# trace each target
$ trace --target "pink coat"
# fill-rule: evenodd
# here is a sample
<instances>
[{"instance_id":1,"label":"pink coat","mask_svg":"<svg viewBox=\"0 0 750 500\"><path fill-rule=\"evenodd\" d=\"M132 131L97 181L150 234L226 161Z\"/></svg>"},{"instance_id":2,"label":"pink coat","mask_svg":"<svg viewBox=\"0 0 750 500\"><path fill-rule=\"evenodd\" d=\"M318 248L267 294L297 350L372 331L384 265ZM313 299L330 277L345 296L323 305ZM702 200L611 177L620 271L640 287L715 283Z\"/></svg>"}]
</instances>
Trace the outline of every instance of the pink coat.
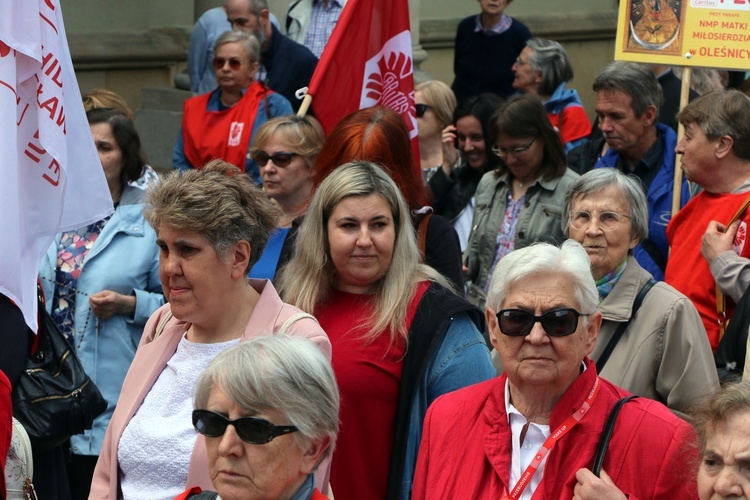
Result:
<instances>
[{"instance_id":1,"label":"pink coat","mask_svg":"<svg viewBox=\"0 0 750 500\"><path fill-rule=\"evenodd\" d=\"M447 394L436 400L430 408L425 419L413 490L413 499L450 498L499 499L505 486L509 491L514 485L508 485L511 465L511 433L504 402L506 374L494 379ZM697 449L693 428L660 403L644 398L636 398L623 406L617 421L603 466L614 482L631 499L664 499L677 500L698 498L693 465L697 463ZM571 499L576 483L575 474L579 468L591 468L599 439L609 413L616 401L629 393L600 378L600 390L589 411L577 425L561 438L548 454L542 480L531 499ZM555 406L550 421L550 429L555 430L582 404L593 385L596 374L594 363L587 359L587 370L576 379Z\"/></svg>"},{"instance_id":2,"label":"pink coat","mask_svg":"<svg viewBox=\"0 0 750 500\"><path fill-rule=\"evenodd\" d=\"M119 399L105 436L99 459L97 463L91 487L90 499L116 499L119 493L119 479L117 453L119 441L126 426L137 410L175 351L183 335L190 325L175 318L170 319L161 335L154 341L154 335L163 315L170 309L168 303L155 312L146 324L141 342L125 379ZM270 281L250 280L251 285L261 294L243 334L243 340L271 333L278 333L286 320L301 312L298 308L282 302ZM199 435L191 456L186 487L199 486L205 490L213 490L208 468L204 436ZM304 318L292 324L286 332L292 335L306 337L319 346L327 357L331 359L331 346L326 334L316 321L310 318ZM321 466L320 470L324 472L327 467Z\"/></svg>"}]
</instances>

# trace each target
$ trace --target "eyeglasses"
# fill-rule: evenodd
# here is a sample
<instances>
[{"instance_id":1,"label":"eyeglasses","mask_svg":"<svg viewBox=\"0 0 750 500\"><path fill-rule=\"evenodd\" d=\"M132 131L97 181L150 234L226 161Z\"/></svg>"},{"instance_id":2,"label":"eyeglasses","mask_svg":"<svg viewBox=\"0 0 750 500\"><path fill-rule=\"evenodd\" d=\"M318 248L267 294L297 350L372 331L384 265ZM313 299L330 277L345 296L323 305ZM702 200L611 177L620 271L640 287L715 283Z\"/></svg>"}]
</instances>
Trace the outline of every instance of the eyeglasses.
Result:
<instances>
[{"instance_id":1,"label":"eyeglasses","mask_svg":"<svg viewBox=\"0 0 750 500\"><path fill-rule=\"evenodd\" d=\"M547 312L539 316L532 314L531 312L519 309L503 309L496 314L498 320L500 329L502 333L508 336L525 336L529 334L536 323L540 322L544 330L549 336L562 337L572 334L577 328L579 316L590 316L590 314L583 314L571 308L559 308Z\"/></svg>"},{"instance_id":2,"label":"eyeglasses","mask_svg":"<svg viewBox=\"0 0 750 500\"><path fill-rule=\"evenodd\" d=\"M430 105L422 103L417 103L419 104L415 104L416 113L416 117L423 117L427 110L433 108Z\"/></svg>"},{"instance_id":3,"label":"eyeglasses","mask_svg":"<svg viewBox=\"0 0 750 500\"><path fill-rule=\"evenodd\" d=\"M297 426L277 426L264 419L255 417L247 417L231 420L220 414L209 410L197 409L192 412L193 425L197 432L208 437L221 437L229 424L233 425L238 436L244 441L251 444L265 444L270 442L276 437L298 431Z\"/></svg>"},{"instance_id":4,"label":"eyeglasses","mask_svg":"<svg viewBox=\"0 0 750 500\"><path fill-rule=\"evenodd\" d=\"M622 222L624 218L630 219L631 217L627 215L612 211L599 212L598 219L598 224L601 229L605 231L613 231ZM588 228L591 223L592 217L591 212L585 211L575 211L570 213L569 220L570 226L578 230L584 230Z\"/></svg>"},{"instance_id":5,"label":"eyeglasses","mask_svg":"<svg viewBox=\"0 0 750 500\"><path fill-rule=\"evenodd\" d=\"M498 146L497 145L493 146L492 151L494 154L500 157L504 157L510 155L517 157L528 151L535 141L537 137L535 137L526 145L521 147L517 147L509 150Z\"/></svg>"},{"instance_id":6,"label":"eyeglasses","mask_svg":"<svg viewBox=\"0 0 750 500\"><path fill-rule=\"evenodd\" d=\"M213 65L216 70L220 70L224 68L227 63L228 63L231 70L236 71L240 69L243 63L240 59L236 58L231 58L227 59L222 57L215 57L213 60Z\"/></svg>"},{"instance_id":7,"label":"eyeglasses","mask_svg":"<svg viewBox=\"0 0 750 500\"><path fill-rule=\"evenodd\" d=\"M517 65L522 66L528 63L521 58L520 55L516 58L515 62Z\"/></svg>"},{"instance_id":8,"label":"eyeglasses","mask_svg":"<svg viewBox=\"0 0 750 500\"><path fill-rule=\"evenodd\" d=\"M300 156L299 154L290 152L281 152L270 155L264 151L259 151L253 156L253 160L261 167L265 167L269 160L272 160L274 165L281 168L287 167L291 162L293 157Z\"/></svg>"}]
</instances>

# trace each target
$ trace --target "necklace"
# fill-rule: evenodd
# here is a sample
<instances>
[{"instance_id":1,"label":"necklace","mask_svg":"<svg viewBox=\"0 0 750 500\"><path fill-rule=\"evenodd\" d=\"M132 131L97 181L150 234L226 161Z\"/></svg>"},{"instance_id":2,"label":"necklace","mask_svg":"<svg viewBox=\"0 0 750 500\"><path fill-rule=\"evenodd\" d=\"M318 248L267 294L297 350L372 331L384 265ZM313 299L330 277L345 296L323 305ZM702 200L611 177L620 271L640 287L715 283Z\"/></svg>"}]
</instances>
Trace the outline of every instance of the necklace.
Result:
<instances>
[{"instance_id":1,"label":"necklace","mask_svg":"<svg viewBox=\"0 0 750 500\"><path fill-rule=\"evenodd\" d=\"M85 321L78 342L75 342L75 326L73 330L73 342L75 343L74 347L77 353L80 349L90 320L92 310L90 306L89 306ZM54 285L57 287L65 288L79 295L90 297L90 295L75 288L65 283L50 279L42 276L41 279ZM95 326L98 336L100 328L98 317L94 317L96 322Z\"/></svg>"}]
</instances>

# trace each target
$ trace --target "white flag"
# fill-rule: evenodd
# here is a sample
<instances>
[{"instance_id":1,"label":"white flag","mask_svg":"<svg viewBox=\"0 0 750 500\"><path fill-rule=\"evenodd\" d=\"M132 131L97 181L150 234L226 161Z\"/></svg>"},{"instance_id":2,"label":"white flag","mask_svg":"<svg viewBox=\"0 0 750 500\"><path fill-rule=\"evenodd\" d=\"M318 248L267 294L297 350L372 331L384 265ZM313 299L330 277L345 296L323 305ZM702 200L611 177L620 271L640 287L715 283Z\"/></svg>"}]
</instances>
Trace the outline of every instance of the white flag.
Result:
<instances>
[{"instance_id":1,"label":"white flag","mask_svg":"<svg viewBox=\"0 0 750 500\"><path fill-rule=\"evenodd\" d=\"M29 327L36 332L36 282L41 258L58 232L83 226L101 219L113 211L111 198L85 115L66 40L59 0L0 0L0 150L0 292L18 304Z\"/></svg>"}]
</instances>

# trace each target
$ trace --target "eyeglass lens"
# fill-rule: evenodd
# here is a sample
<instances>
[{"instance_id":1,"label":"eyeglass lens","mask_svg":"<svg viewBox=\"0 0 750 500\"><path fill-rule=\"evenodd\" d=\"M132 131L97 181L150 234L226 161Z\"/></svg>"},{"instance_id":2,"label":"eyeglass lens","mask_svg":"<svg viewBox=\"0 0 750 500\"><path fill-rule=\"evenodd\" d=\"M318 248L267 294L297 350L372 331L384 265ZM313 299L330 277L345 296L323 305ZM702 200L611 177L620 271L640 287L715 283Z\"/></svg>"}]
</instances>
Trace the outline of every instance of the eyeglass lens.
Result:
<instances>
[{"instance_id":1,"label":"eyeglass lens","mask_svg":"<svg viewBox=\"0 0 750 500\"><path fill-rule=\"evenodd\" d=\"M231 70L235 71L239 70L243 62L236 58L231 58L227 59L222 57L215 57L213 60L213 65L216 70L223 69L227 61Z\"/></svg>"},{"instance_id":2,"label":"eyeglass lens","mask_svg":"<svg viewBox=\"0 0 750 500\"><path fill-rule=\"evenodd\" d=\"M551 336L566 336L571 334L576 330L580 314L575 309L569 308L562 308L549 311L538 317L527 311L518 309L504 309L497 313L500 329L503 334L510 336L524 336L529 334L536 322L540 322L546 333Z\"/></svg>"},{"instance_id":3,"label":"eyeglass lens","mask_svg":"<svg viewBox=\"0 0 750 500\"><path fill-rule=\"evenodd\" d=\"M209 437L219 437L223 435L226 429L229 424L233 425L239 437L244 441L251 444L264 444L272 441L275 437L297 431L297 427L293 426L276 426L264 419L253 417L247 417L231 420L220 414L209 410L194 410L192 415L193 419L193 425L197 432Z\"/></svg>"},{"instance_id":4,"label":"eyeglass lens","mask_svg":"<svg viewBox=\"0 0 750 500\"><path fill-rule=\"evenodd\" d=\"M269 160L273 161L274 165L281 168L286 167L290 164L292 159L297 153L292 153L282 152L271 155L263 151L257 152L253 158L259 166L263 167L267 164Z\"/></svg>"},{"instance_id":5,"label":"eyeglass lens","mask_svg":"<svg viewBox=\"0 0 750 500\"><path fill-rule=\"evenodd\" d=\"M505 156L509 155L518 156L524 153L530 149L534 142L535 142L536 138L533 138L529 143L524 146L515 148L509 149L502 148L496 145L492 149L493 153L499 156Z\"/></svg>"},{"instance_id":6,"label":"eyeglass lens","mask_svg":"<svg viewBox=\"0 0 750 500\"><path fill-rule=\"evenodd\" d=\"M623 217L629 217L625 215L610 211L599 212L598 219L599 227L605 230L614 230L622 220ZM576 229L585 229L589 227L592 219L592 214L587 211L576 211L571 213L570 221L571 226Z\"/></svg>"}]
</instances>

